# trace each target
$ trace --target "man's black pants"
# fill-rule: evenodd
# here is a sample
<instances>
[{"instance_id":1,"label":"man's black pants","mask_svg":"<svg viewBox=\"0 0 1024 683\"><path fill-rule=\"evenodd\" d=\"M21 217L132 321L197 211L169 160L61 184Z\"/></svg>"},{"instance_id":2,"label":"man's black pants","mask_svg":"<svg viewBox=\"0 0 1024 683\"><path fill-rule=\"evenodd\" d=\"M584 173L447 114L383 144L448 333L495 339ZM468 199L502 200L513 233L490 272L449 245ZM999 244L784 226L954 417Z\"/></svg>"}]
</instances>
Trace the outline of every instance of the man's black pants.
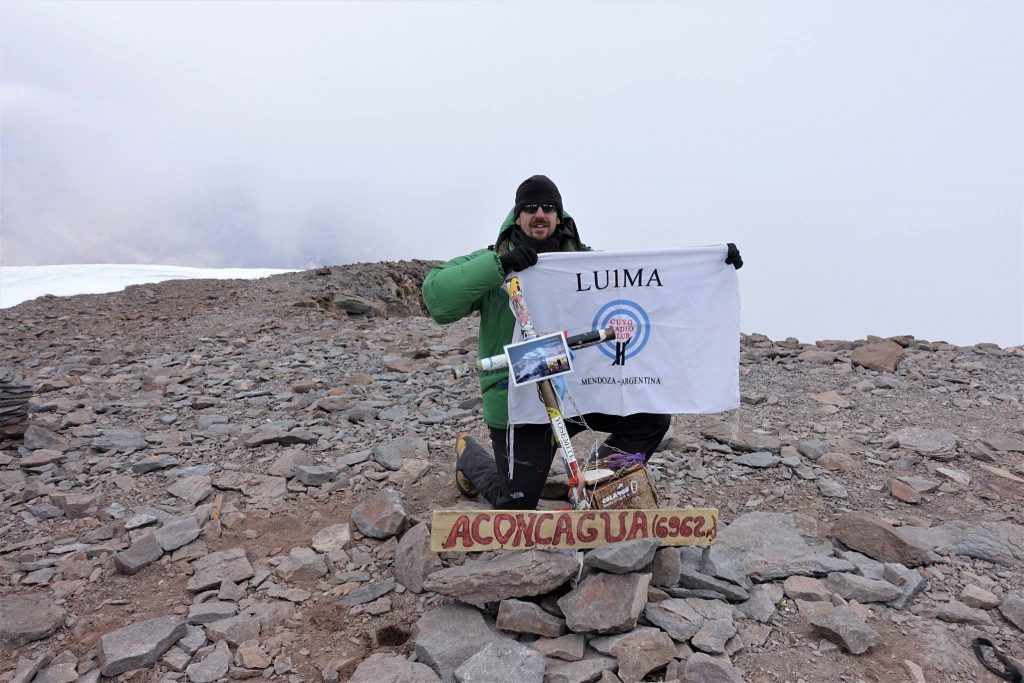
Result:
<instances>
[{"instance_id":1,"label":"man's black pants","mask_svg":"<svg viewBox=\"0 0 1024 683\"><path fill-rule=\"evenodd\" d=\"M489 427L494 456L470 438L458 464L459 468L495 509L536 509L544 485L557 449L550 424L527 424L508 427L514 432L508 440L506 430ZM600 449L601 455L616 452L643 454L646 461L661 442L670 426L671 416L662 414L638 413L626 416L615 416L591 412L582 417L592 430L611 433ZM509 481L507 445L510 440L514 454L513 476ZM565 423L571 436L586 428L577 420Z\"/></svg>"}]
</instances>

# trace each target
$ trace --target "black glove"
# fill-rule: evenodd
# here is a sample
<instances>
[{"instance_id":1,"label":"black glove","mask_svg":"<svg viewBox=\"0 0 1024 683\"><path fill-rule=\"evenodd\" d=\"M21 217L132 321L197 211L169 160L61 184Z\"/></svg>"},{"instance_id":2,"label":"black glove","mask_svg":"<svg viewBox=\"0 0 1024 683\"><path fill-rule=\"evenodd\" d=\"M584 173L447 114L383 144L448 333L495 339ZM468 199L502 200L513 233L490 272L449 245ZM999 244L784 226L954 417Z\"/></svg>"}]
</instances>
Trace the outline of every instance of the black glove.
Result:
<instances>
[{"instance_id":1,"label":"black glove","mask_svg":"<svg viewBox=\"0 0 1024 683\"><path fill-rule=\"evenodd\" d=\"M531 247L524 245L520 245L504 255L500 256L500 260L503 270L506 275L514 271L521 271L537 263L538 259L537 252Z\"/></svg>"},{"instance_id":2,"label":"black glove","mask_svg":"<svg viewBox=\"0 0 1024 683\"><path fill-rule=\"evenodd\" d=\"M740 269L744 264L738 249L734 243L727 243L728 250L725 262L726 264L733 265L736 270Z\"/></svg>"}]
</instances>

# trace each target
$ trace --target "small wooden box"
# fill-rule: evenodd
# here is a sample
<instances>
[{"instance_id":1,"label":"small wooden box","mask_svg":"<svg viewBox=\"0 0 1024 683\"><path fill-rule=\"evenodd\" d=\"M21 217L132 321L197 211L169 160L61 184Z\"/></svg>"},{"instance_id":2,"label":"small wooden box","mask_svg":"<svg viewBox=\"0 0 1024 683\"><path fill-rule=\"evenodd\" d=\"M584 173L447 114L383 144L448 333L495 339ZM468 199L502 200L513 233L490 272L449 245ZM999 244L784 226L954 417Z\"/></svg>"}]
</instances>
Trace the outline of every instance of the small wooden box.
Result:
<instances>
[{"instance_id":1,"label":"small wooden box","mask_svg":"<svg viewBox=\"0 0 1024 683\"><path fill-rule=\"evenodd\" d=\"M596 486L593 493L592 506L596 509L654 509L658 507L657 494L646 468L640 464L636 464L618 471L614 477Z\"/></svg>"}]
</instances>

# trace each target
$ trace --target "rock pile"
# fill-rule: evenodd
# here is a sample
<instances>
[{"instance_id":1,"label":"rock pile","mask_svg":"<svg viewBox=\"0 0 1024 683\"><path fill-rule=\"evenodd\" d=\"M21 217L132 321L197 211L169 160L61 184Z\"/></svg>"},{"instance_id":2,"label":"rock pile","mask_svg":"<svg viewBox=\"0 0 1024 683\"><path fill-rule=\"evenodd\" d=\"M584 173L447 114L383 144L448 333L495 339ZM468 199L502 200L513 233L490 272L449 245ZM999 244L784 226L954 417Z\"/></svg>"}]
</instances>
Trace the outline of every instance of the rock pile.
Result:
<instances>
[{"instance_id":1,"label":"rock pile","mask_svg":"<svg viewBox=\"0 0 1024 683\"><path fill-rule=\"evenodd\" d=\"M20 435L24 430L24 423L27 417L29 401L33 393L32 387L9 368L0 368L0 438Z\"/></svg>"},{"instance_id":2,"label":"rock pile","mask_svg":"<svg viewBox=\"0 0 1024 683\"><path fill-rule=\"evenodd\" d=\"M0 677L8 683L95 682L100 676L195 683L256 677L290 683L399 680L594 680L857 681L921 674L930 683L984 680L969 640L983 634L1019 660L1024 622L1023 409L1024 351L985 344L965 347L904 337L810 343L744 335L741 354L742 408L729 416L674 416L672 433L648 464L664 506L719 507L723 527L711 551L660 547L650 539L593 550L581 557L545 552L437 555L429 551L430 511L463 505L451 478L452 438L463 429L486 441L475 382L452 383L450 368L475 356L475 320L441 327L420 315L419 284L429 262L327 268L257 281L175 282L138 286L117 294L41 299L0 311L0 341L5 359L33 387L22 437L0 442ZM556 465L545 490L564 504L565 476ZM587 452L593 437L580 434L579 452Z\"/></svg>"}]
</instances>

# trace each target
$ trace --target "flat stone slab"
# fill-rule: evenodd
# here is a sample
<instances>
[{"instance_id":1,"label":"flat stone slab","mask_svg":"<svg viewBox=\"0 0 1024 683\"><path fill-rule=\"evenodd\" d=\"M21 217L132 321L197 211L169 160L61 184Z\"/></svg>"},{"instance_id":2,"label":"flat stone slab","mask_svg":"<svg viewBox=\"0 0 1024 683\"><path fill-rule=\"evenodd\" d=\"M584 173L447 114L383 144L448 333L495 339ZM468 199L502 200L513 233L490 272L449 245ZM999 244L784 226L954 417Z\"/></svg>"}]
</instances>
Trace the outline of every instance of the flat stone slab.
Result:
<instances>
[{"instance_id":1,"label":"flat stone slab","mask_svg":"<svg viewBox=\"0 0 1024 683\"><path fill-rule=\"evenodd\" d=\"M573 632L582 633L615 634L630 630L636 626L637 619L646 605L651 574L628 574L620 575L599 573L587 577L572 590L556 602L565 616L567 625Z\"/></svg>"},{"instance_id":2,"label":"flat stone slab","mask_svg":"<svg viewBox=\"0 0 1024 683\"><path fill-rule=\"evenodd\" d=\"M853 609L846 607L837 607L821 615L812 618L811 623L817 628L830 640L837 643L852 654L861 654L880 643L882 638L862 620Z\"/></svg>"},{"instance_id":3,"label":"flat stone slab","mask_svg":"<svg viewBox=\"0 0 1024 683\"><path fill-rule=\"evenodd\" d=\"M641 571L651 564L660 545L660 541L656 539L637 539L637 540L614 543L589 551L585 555L584 564L609 573L623 574Z\"/></svg>"},{"instance_id":4,"label":"flat stone slab","mask_svg":"<svg viewBox=\"0 0 1024 683\"><path fill-rule=\"evenodd\" d=\"M418 660L429 666L447 683L455 681L454 672L459 666L493 641L504 637L497 634L490 629L477 609L464 605L451 604L431 609L424 613L416 623L415 650Z\"/></svg>"},{"instance_id":5,"label":"flat stone slab","mask_svg":"<svg viewBox=\"0 0 1024 683\"><path fill-rule=\"evenodd\" d=\"M760 451L745 454L735 458L730 462L752 468L768 468L776 466L781 462L781 458L768 451Z\"/></svg>"},{"instance_id":6,"label":"flat stone slab","mask_svg":"<svg viewBox=\"0 0 1024 683\"><path fill-rule=\"evenodd\" d=\"M431 574L444 568L438 555L430 550L430 531L425 523L420 523L405 533L399 542L395 552L394 564L395 576L398 582L414 593L419 593L423 591L423 582Z\"/></svg>"},{"instance_id":7,"label":"flat stone slab","mask_svg":"<svg viewBox=\"0 0 1024 683\"><path fill-rule=\"evenodd\" d=\"M197 560L193 565L194 573L187 583L188 591L197 592L218 587L222 581L227 580L238 583L252 577L254 573L253 569L246 556L244 548L235 548L229 550L212 553Z\"/></svg>"},{"instance_id":8,"label":"flat stone slab","mask_svg":"<svg viewBox=\"0 0 1024 683\"><path fill-rule=\"evenodd\" d=\"M792 575L825 575L830 572L853 571L854 567L850 562L833 556L832 544L818 536L818 522L811 517L797 513L752 512L742 515L721 530L715 548L719 552L726 552L741 563L750 577L758 581L767 581L785 578Z\"/></svg>"},{"instance_id":9,"label":"flat stone slab","mask_svg":"<svg viewBox=\"0 0 1024 683\"><path fill-rule=\"evenodd\" d=\"M777 436L757 433L739 426L723 422L718 422L702 430L702 436L725 444L738 451L753 452L764 451L777 452L781 450L781 443Z\"/></svg>"},{"instance_id":10,"label":"flat stone slab","mask_svg":"<svg viewBox=\"0 0 1024 683\"><path fill-rule=\"evenodd\" d=\"M39 594L30 595L10 595L0 597L0 644L12 647L16 647L49 637L63 624L66 612L51 599Z\"/></svg>"},{"instance_id":11,"label":"flat stone slab","mask_svg":"<svg viewBox=\"0 0 1024 683\"><path fill-rule=\"evenodd\" d=\"M675 642L664 632L655 627L639 627L625 634L602 637L591 640L590 645L600 653L616 657L619 677L624 683L636 683L642 680L648 673L666 665L674 659L676 654Z\"/></svg>"},{"instance_id":12,"label":"flat stone slab","mask_svg":"<svg viewBox=\"0 0 1024 683\"><path fill-rule=\"evenodd\" d=\"M136 539L128 549L117 553L114 557L114 563L120 573L131 576L162 557L164 551L159 544L154 533L150 532Z\"/></svg>"},{"instance_id":13,"label":"flat stone slab","mask_svg":"<svg viewBox=\"0 0 1024 683\"><path fill-rule=\"evenodd\" d=\"M116 631L103 635L100 640L100 669L103 676L112 677L130 670L152 667L167 650L186 634L186 624L182 618L175 616L165 616L132 624Z\"/></svg>"},{"instance_id":14,"label":"flat stone slab","mask_svg":"<svg viewBox=\"0 0 1024 683\"><path fill-rule=\"evenodd\" d=\"M166 522L159 528L154 531L155 540L165 552L170 552L186 545L200 536L202 530L195 517L191 515L183 516Z\"/></svg>"},{"instance_id":15,"label":"flat stone slab","mask_svg":"<svg viewBox=\"0 0 1024 683\"><path fill-rule=\"evenodd\" d=\"M899 447L914 451L927 456L931 456L954 452L958 441L954 435L943 429L911 426L898 430L887 435L883 440L882 447Z\"/></svg>"},{"instance_id":16,"label":"flat stone slab","mask_svg":"<svg viewBox=\"0 0 1024 683\"><path fill-rule=\"evenodd\" d=\"M190 683L213 683L226 675L231 664L231 654L226 642L222 640L216 644L214 651L198 662L194 662L187 667L185 671Z\"/></svg>"},{"instance_id":17,"label":"flat stone slab","mask_svg":"<svg viewBox=\"0 0 1024 683\"><path fill-rule=\"evenodd\" d=\"M405 657L388 653L378 652L371 655L359 664L347 683L381 683L387 681L392 681L396 683L439 683L442 679L429 667L418 662L410 662Z\"/></svg>"},{"instance_id":18,"label":"flat stone slab","mask_svg":"<svg viewBox=\"0 0 1024 683\"><path fill-rule=\"evenodd\" d=\"M938 526L929 528L909 526L898 527L902 536L912 542L934 550L945 548L950 554L966 556L1008 566L1016 566L1024 561L1024 526L1007 522L984 522L973 524L966 522L952 522Z\"/></svg>"},{"instance_id":19,"label":"flat stone slab","mask_svg":"<svg viewBox=\"0 0 1024 683\"><path fill-rule=\"evenodd\" d=\"M490 602L498 602L504 599L539 595L552 591L577 573L578 565L574 558L556 552L536 551L503 553L488 559L468 562L460 566L453 566L430 574L423 583L423 589L451 596L469 604L480 605Z\"/></svg>"},{"instance_id":20,"label":"flat stone slab","mask_svg":"<svg viewBox=\"0 0 1024 683\"><path fill-rule=\"evenodd\" d=\"M509 639L504 639L491 642L458 667L454 672L457 683L490 683L494 681L516 681L516 683L544 683L545 678L546 660L542 654L528 646Z\"/></svg>"},{"instance_id":21,"label":"flat stone slab","mask_svg":"<svg viewBox=\"0 0 1024 683\"><path fill-rule=\"evenodd\" d=\"M557 638L567 633L565 620L545 612L538 604L512 599L500 601L496 624L499 629L519 633L530 633L549 638Z\"/></svg>"},{"instance_id":22,"label":"flat stone slab","mask_svg":"<svg viewBox=\"0 0 1024 683\"><path fill-rule=\"evenodd\" d=\"M351 530L348 523L340 523L320 529L312 538L311 546L320 553L329 553L333 551L346 549L350 547L352 543Z\"/></svg>"},{"instance_id":23,"label":"flat stone slab","mask_svg":"<svg viewBox=\"0 0 1024 683\"><path fill-rule=\"evenodd\" d=\"M184 477L168 488L167 492L176 497L194 506L209 496L213 493L212 481L210 475L196 475Z\"/></svg>"}]
</instances>

